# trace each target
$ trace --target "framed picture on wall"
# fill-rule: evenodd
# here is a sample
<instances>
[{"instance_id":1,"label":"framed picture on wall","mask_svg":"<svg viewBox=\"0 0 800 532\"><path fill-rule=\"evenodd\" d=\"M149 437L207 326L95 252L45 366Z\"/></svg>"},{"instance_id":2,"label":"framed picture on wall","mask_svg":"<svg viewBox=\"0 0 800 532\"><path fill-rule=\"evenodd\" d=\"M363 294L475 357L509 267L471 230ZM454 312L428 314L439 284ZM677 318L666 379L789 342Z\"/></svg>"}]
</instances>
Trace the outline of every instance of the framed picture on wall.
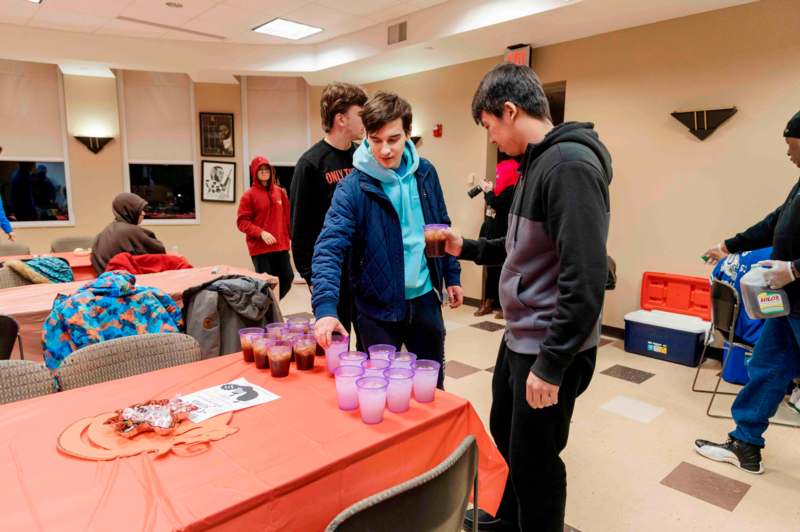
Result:
<instances>
[{"instance_id":1,"label":"framed picture on wall","mask_svg":"<svg viewBox=\"0 0 800 532\"><path fill-rule=\"evenodd\" d=\"M202 201L223 202L235 203L235 172L236 164L232 162L202 160L202 193L201 197Z\"/></svg>"},{"instance_id":2,"label":"framed picture on wall","mask_svg":"<svg viewBox=\"0 0 800 532\"><path fill-rule=\"evenodd\" d=\"M204 113L200 113L200 135L201 155L215 157L235 157L234 129L234 115L231 113Z\"/></svg>"}]
</instances>

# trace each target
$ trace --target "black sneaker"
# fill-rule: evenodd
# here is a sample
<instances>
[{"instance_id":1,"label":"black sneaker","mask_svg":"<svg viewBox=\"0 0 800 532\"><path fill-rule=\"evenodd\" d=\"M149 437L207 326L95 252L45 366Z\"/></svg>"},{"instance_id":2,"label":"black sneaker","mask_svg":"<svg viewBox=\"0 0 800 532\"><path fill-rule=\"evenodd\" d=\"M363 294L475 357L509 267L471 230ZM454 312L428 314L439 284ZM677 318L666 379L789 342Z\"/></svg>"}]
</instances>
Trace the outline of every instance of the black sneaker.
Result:
<instances>
[{"instance_id":1,"label":"black sneaker","mask_svg":"<svg viewBox=\"0 0 800 532\"><path fill-rule=\"evenodd\" d=\"M700 439L695 441L695 450L701 455L712 460L730 463L747 472L755 474L763 474L763 468L760 447L733 438L729 438L727 442L720 444Z\"/></svg>"},{"instance_id":2,"label":"black sneaker","mask_svg":"<svg viewBox=\"0 0 800 532\"><path fill-rule=\"evenodd\" d=\"M478 531L506 532L517 532L519 528L512 523L500 519L493 516L487 512L479 508L478 511ZM471 532L473 529L473 511L471 507L466 512L463 525L464 530Z\"/></svg>"}]
</instances>

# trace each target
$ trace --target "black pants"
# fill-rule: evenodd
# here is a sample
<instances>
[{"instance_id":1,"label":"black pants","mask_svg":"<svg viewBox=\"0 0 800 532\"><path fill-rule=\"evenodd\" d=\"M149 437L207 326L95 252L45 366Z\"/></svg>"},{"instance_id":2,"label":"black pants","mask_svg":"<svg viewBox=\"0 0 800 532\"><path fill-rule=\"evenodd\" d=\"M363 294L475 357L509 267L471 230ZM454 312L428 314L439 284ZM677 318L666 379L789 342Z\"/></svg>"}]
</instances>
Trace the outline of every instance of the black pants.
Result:
<instances>
[{"instance_id":1,"label":"black pants","mask_svg":"<svg viewBox=\"0 0 800 532\"><path fill-rule=\"evenodd\" d=\"M485 266L484 287L484 299L493 301L493 308L498 309L500 308L499 297L499 287L500 275L502 267L498 266Z\"/></svg>"},{"instance_id":2,"label":"black pants","mask_svg":"<svg viewBox=\"0 0 800 532\"><path fill-rule=\"evenodd\" d=\"M362 337L364 346L368 347L375 344L390 344L400 349L404 344L407 350L417 355L418 359L425 359L434 360L442 364L438 381L438 387L443 390L444 368L444 350L445 330L441 307L441 303L434 290L417 298L406 301L406 314L404 320L397 322L380 321L359 313L357 317L358 329L358 334Z\"/></svg>"},{"instance_id":3,"label":"black pants","mask_svg":"<svg viewBox=\"0 0 800 532\"><path fill-rule=\"evenodd\" d=\"M257 273L266 273L278 277L280 285L279 289L280 293L279 296L282 300L291 288L294 278L294 273L290 262L288 250L280 251L261 254L251 257L254 267Z\"/></svg>"},{"instance_id":4,"label":"black pants","mask_svg":"<svg viewBox=\"0 0 800 532\"><path fill-rule=\"evenodd\" d=\"M497 446L509 465L510 472L497 517L511 523L517 523L522 532L542 531L547 532L563 532L566 497L566 468L559 455L567 443L569 428L576 398L587 388L594 371L597 347L578 353L566 371L561 385L557 405L542 409L532 409L526 401L526 384L535 356L517 354L508 349L504 340L500 347L492 384L493 399L490 417L490 430Z\"/></svg>"}]
</instances>

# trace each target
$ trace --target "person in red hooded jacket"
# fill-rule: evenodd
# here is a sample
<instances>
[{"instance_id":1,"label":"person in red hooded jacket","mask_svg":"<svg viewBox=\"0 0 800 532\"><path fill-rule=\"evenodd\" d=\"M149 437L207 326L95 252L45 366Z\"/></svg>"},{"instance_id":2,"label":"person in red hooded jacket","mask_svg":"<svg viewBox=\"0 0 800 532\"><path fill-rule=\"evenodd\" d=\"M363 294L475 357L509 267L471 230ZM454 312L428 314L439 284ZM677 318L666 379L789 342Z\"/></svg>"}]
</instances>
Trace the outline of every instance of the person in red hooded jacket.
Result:
<instances>
[{"instance_id":1,"label":"person in red hooded jacket","mask_svg":"<svg viewBox=\"0 0 800 532\"><path fill-rule=\"evenodd\" d=\"M279 277L280 282L280 295L281 299L290 291L294 277L289 256L290 238L289 234L290 206L286 191L276 182L273 168L266 157L256 156L250 163L251 188L241 196L237 216L237 228L246 235L246 242L255 270L259 273L265 273Z\"/></svg>"}]
</instances>

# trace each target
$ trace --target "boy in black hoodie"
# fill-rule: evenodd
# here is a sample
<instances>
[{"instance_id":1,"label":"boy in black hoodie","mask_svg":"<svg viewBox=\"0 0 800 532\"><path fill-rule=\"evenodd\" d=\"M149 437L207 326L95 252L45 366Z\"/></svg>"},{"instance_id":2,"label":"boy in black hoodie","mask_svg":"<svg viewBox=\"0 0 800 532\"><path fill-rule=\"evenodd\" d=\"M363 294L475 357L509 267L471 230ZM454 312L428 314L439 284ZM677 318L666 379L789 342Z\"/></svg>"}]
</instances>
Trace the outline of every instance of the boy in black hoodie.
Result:
<instances>
[{"instance_id":1,"label":"boy in black hoodie","mask_svg":"<svg viewBox=\"0 0 800 532\"><path fill-rule=\"evenodd\" d=\"M612 176L610 155L589 123L568 122L553 128L547 100L539 79L530 68L502 63L489 72L482 81L472 101L473 119L488 130L490 140L502 151L512 156L522 155L521 175L512 202L506 238L466 240L451 231L447 244L447 253L482 264L502 264L499 299L508 324L494 371L490 429L495 441L511 469L496 518L482 511L479 515L480 530L563 531L566 496L566 468L559 455L566 445L575 399L587 388L594 370L607 272L606 244L610 213L608 186Z\"/></svg>"}]
</instances>

